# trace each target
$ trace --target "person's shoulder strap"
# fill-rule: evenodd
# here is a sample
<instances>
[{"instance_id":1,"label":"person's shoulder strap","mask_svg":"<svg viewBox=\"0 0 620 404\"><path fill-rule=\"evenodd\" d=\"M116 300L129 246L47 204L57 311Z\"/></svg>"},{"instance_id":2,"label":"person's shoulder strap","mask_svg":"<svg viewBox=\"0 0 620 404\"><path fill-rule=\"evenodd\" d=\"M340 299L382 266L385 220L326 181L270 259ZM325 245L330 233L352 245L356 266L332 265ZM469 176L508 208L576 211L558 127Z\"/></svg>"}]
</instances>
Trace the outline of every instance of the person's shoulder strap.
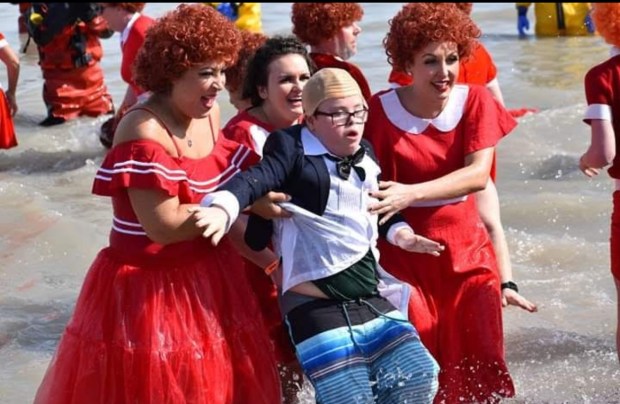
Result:
<instances>
[{"instance_id":1,"label":"person's shoulder strap","mask_svg":"<svg viewBox=\"0 0 620 404\"><path fill-rule=\"evenodd\" d=\"M174 140L173 134L172 133L166 124L151 108L144 106L137 106L132 108L125 113L125 115L129 114L131 112L142 110L143 110L149 113L154 116L156 120L160 123L172 140L178 156L182 156L182 153L177 144Z\"/></svg>"}]
</instances>

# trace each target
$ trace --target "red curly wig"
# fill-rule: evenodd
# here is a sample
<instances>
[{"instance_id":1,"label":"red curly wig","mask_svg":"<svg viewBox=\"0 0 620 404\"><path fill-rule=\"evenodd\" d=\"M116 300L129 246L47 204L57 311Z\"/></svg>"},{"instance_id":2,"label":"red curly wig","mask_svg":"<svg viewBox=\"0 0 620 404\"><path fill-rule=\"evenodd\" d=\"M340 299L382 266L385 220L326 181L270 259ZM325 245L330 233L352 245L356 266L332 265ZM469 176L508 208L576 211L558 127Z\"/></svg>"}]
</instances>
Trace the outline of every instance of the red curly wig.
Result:
<instances>
[{"instance_id":1,"label":"red curly wig","mask_svg":"<svg viewBox=\"0 0 620 404\"><path fill-rule=\"evenodd\" d=\"M120 8L131 13L140 12L144 9L146 3L99 3L101 4L105 7L111 7Z\"/></svg>"},{"instance_id":2,"label":"red curly wig","mask_svg":"<svg viewBox=\"0 0 620 404\"><path fill-rule=\"evenodd\" d=\"M457 7L467 14L470 15L472 11L473 5L473 3L454 3Z\"/></svg>"},{"instance_id":3,"label":"red curly wig","mask_svg":"<svg viewBox=\"0 0 620 404\"><path fill-rule=\"evenodd\" d=\"M257 49L267 41L268 37L261 33L253 32L246 30L241 30L242 45L239 52L237 62L226 70L226 87L228 91L235 92L242 86L245 75L245 70L249 60L253 55Z\"/></svg>"},{"instance_id":4,"label":"red curly wig","mask_svg":"<svg viewBox=\"0 0 620 404\"><path fill-rule=\"evenodd\" d=\"M292 8L292 14L293 32L302 42L312 46L318 45L322 41L329 39L336 35L341 28L349 26L355 22L361 20L363 16L363 8L357 3L293 3Z\"/></svg>"},{"instance_id":5,"label":"red curly wig","mask_svg":"<svg viewBox=\"0 0 620 404\"><path fill-rule=\"evenodd\" d=\"M160 18L148 29L144 43L139 52L134 63L134 77L137 84L144 89L157 93L168 92L172 89L173 81L180 78L186 71L201 64L212 63L223 63L230 66L235 63L241 44L241 34L234 24L214 8L199 4L181 4L174 10L169 12Z\"/></svg>"},{"instance_id":6,"label":"red curly wig","mask_svg":"<svg viewBox=\"0 0 620 404\"><path fill-rule=\"evenodd\" d=\"M606 42L617 47L620 47L620 3L592 3L592 19L597 31Z\"/></svg>"},{"instance_id":7,"label":"red curly wig","mask_svg":"<svg viewBox=\"0 0 620 404\"><path fill-rule=\"evenodd\" d=\"M469 55L476 40L481 34L480 30L467 14L463 13L454 3L408 3L389 21L390 29L383 41L389 63L397 70L406 71L406 66L412 63L416 54L431 42L453 42L457 44L459 57L464 58Z\"/></svg>"}]
</instances>

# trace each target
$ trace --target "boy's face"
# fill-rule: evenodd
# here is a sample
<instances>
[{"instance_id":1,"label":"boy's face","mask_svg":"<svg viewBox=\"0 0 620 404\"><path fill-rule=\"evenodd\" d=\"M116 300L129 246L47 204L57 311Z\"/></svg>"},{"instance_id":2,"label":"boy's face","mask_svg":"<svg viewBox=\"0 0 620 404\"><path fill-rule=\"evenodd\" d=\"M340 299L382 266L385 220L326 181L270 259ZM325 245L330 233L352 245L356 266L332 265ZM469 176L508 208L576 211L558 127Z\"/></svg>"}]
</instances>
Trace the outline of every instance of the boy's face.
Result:
<instances>
[{"instance_id":1,"label":"boy's face","mask_svg":"<svg viewBox=\"0 0 620 404\"><path fill-rule=\"evenodd\" d=\"M367 119L368 110L361 96L357 95L353 95L345 98L336 98L328 99L320 103L313 116L306 116L306 122L309 128L317 137L329 152L335 155L342 157L348 156L356 152L359 147L364 129L364 125Z\"/></svg>"}]
</instances>

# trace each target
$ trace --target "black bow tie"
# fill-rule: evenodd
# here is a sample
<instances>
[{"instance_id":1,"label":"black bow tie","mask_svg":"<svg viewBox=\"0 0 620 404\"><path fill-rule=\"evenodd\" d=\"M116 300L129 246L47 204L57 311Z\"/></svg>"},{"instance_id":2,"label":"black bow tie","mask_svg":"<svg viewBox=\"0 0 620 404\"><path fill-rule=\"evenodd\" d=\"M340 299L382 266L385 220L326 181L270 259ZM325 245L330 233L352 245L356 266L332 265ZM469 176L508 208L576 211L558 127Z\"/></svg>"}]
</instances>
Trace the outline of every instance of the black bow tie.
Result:
<instances>
[{"instance_id":1,"label":"black bow tie","mask_svg":"<svg viewBox=\"0 0 620 404\"><path fill-rule=\"evenodd\" d=\"M365 172L363 168L357 165L363 160L365 153L365 147L360 147L357 152L352 155L342 158L337 157L326 153L326 157L336 162L336 166L338 174L340 177L346 180L348 179L351 173L351 167L355 170L361 180L361 181L365 181Z\"/></svg>"}]
</instances>

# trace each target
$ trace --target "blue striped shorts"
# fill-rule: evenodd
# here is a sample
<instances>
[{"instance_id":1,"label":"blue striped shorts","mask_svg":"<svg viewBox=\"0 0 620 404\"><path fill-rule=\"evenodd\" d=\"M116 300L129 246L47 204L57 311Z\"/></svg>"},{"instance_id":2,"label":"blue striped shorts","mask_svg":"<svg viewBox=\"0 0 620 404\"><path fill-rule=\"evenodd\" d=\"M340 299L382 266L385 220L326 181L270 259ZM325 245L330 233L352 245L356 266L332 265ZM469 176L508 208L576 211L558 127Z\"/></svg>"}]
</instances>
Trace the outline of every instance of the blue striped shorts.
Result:
<instances>
[{"instance_id":1,"label":"blue striped shorts","mask_svg":"<svg viewBox=\"0 0 620 404\"><path fill-rule=\"evenodd\" d=\"M437 377L439 370L437 363L420 341L417 331L392 305L380 296L348 302L329 300L315 300L297 307L287 314L285 319L296 350L297 357L306 375L314 386L317 403L324 404L371 403L391 404L416 403L431 403L437 391L438 385Z\"/></svg>"}]
</instances>

